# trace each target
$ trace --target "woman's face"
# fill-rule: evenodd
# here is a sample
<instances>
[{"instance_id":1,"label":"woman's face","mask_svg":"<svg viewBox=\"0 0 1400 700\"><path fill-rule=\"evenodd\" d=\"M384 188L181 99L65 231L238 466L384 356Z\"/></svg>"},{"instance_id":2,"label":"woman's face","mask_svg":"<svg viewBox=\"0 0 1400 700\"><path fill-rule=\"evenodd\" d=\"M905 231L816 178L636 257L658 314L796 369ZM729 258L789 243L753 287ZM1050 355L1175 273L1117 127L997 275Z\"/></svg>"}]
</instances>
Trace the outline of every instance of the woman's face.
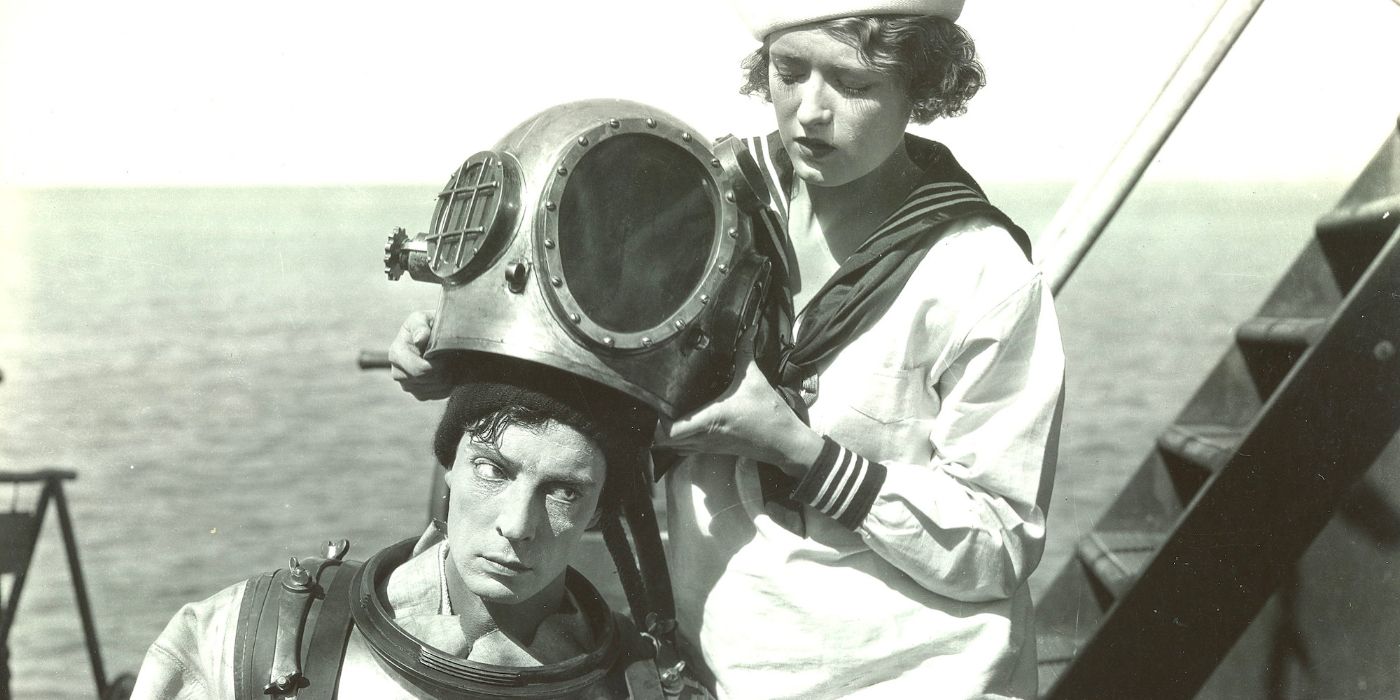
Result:
<instances>
[{"instance_id":1,"label":"woman's face","mask_svg":"<svg viewBox=\"0 0 1400 700\"><path fill-rule=\"evenodd\" d=\"M792 161L796 175L811 186L836 187L858 179L879 167L901 144L911 111L911 102L898 78L864 65L858 50L830 36L821 29L799 27L775 33L769 40L769 87L782 141Z\"/></svg>"}]
</instances>

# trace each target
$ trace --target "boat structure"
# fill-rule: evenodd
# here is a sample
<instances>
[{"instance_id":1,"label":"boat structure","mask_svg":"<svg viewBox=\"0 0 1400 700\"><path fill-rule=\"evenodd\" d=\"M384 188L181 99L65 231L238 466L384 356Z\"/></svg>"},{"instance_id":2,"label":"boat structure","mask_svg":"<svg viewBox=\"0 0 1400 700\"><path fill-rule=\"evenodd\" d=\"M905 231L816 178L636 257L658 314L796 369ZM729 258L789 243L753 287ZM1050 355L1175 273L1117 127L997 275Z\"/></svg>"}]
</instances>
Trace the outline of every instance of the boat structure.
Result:
<instances>
[{"instance_id":1,"label":"boat structure","mask_svg":"<svg viewBox=\"0 0 1400 700\"><path fill-rule=\"evenodd\" d=\"M1400 668L1392 658L1400 643L1400 561L1400 446L1395 439L1400 416L1400 236L1400 136L1394 131L1337 206L1318 220L1315 237L1294 262L1255 316L1240 323L1231 345L1097 525L1077 543L1074 558L1036 604L1041 685L1047 697L1385 697L1400 693Z\"/></svg>"},{"instance_id":2,"label":"boat structure","mask_svg":"<svg viewBox=\"0 0 1400 700\"><path fill-rule=\"evenodd\" d=\"M1047 698L1400 697L1400 557L1400 355L1400 126L1398 122L1338 203L1317 220L1314 234L1254 316L1240 321L1229 347L1098 522L1076 544L1073 557L1037 602L1037 638L1041 693ZM1102 176L1077 188L1048 233L1051 245L1044 264L1058 292L1262 2L1225 2L1119 153L1104 167Z\"/></svg>"}]
</instances>

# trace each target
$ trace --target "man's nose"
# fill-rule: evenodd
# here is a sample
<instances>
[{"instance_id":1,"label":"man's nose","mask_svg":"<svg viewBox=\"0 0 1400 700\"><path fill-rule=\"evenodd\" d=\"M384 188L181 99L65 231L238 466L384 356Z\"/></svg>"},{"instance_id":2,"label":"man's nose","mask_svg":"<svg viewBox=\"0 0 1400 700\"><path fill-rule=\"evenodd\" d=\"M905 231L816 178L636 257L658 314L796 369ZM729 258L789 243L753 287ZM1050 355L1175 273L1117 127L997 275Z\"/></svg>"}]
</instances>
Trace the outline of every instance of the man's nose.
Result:
<instances>
[{"instance_id":1,"label":"man's nose","mask_svg":"<svg viewBox=\"0 0 1400 700\"><path fill-rule=\"evenodd\" d=\"M521 485L516 485L508 490L501 503L495 523L496 530L502 537L514 541L527 541L534 538L537 506L531 489L525 488Z\"/></svg>"}]
</instances>

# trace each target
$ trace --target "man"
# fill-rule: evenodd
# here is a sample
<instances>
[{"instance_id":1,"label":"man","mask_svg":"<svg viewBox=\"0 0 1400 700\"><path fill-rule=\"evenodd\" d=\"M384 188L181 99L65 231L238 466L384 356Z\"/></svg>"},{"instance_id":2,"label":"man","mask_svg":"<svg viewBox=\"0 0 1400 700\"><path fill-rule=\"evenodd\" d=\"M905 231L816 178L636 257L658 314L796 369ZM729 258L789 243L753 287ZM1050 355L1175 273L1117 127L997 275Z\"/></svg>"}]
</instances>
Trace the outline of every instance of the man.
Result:
<instances>
[{"instance_id":1,"label":"man","mask_svg":"<svg viewBox=\"0 0 1400 700\"><path fill-rule=\"evenodd\" d=\"M421 538L391 546L361 565L339 561L345 549L333 547L326 560L293 561L289 570L244 581L180 610L148 652L134 691L134 698L348 697L638 697L654 685L655 667L647 668L650 650L624 618L611 612L594 588L568 566L586 529L618 511L627 470L641 469L656 417L650 409L619 393L561 371L508 358L474 356L454 388L435 437L434 450L450 488L447 524L435 522Z\"/></svg>"}]
</instances>

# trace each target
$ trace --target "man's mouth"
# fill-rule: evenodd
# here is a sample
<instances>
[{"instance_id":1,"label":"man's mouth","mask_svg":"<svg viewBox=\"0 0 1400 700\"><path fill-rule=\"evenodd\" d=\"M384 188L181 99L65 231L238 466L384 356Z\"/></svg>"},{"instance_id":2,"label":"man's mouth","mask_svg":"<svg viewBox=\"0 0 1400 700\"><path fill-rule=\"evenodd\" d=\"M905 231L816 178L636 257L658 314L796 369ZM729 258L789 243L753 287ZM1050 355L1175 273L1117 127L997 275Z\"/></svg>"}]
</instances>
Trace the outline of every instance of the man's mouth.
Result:
<instances>
[{"instance_id":1,"label":"man's mouth","mask_svg":"<svg viewBox=\"0 0 1400 700\"><path fill-rule=\"evenodd\" d=\"M496 570L500 573L523 573L532 569L518 560L507 558L503 558L481 555L479 558L489 566L487 567Z\"/></svg>"}]
</instances>

